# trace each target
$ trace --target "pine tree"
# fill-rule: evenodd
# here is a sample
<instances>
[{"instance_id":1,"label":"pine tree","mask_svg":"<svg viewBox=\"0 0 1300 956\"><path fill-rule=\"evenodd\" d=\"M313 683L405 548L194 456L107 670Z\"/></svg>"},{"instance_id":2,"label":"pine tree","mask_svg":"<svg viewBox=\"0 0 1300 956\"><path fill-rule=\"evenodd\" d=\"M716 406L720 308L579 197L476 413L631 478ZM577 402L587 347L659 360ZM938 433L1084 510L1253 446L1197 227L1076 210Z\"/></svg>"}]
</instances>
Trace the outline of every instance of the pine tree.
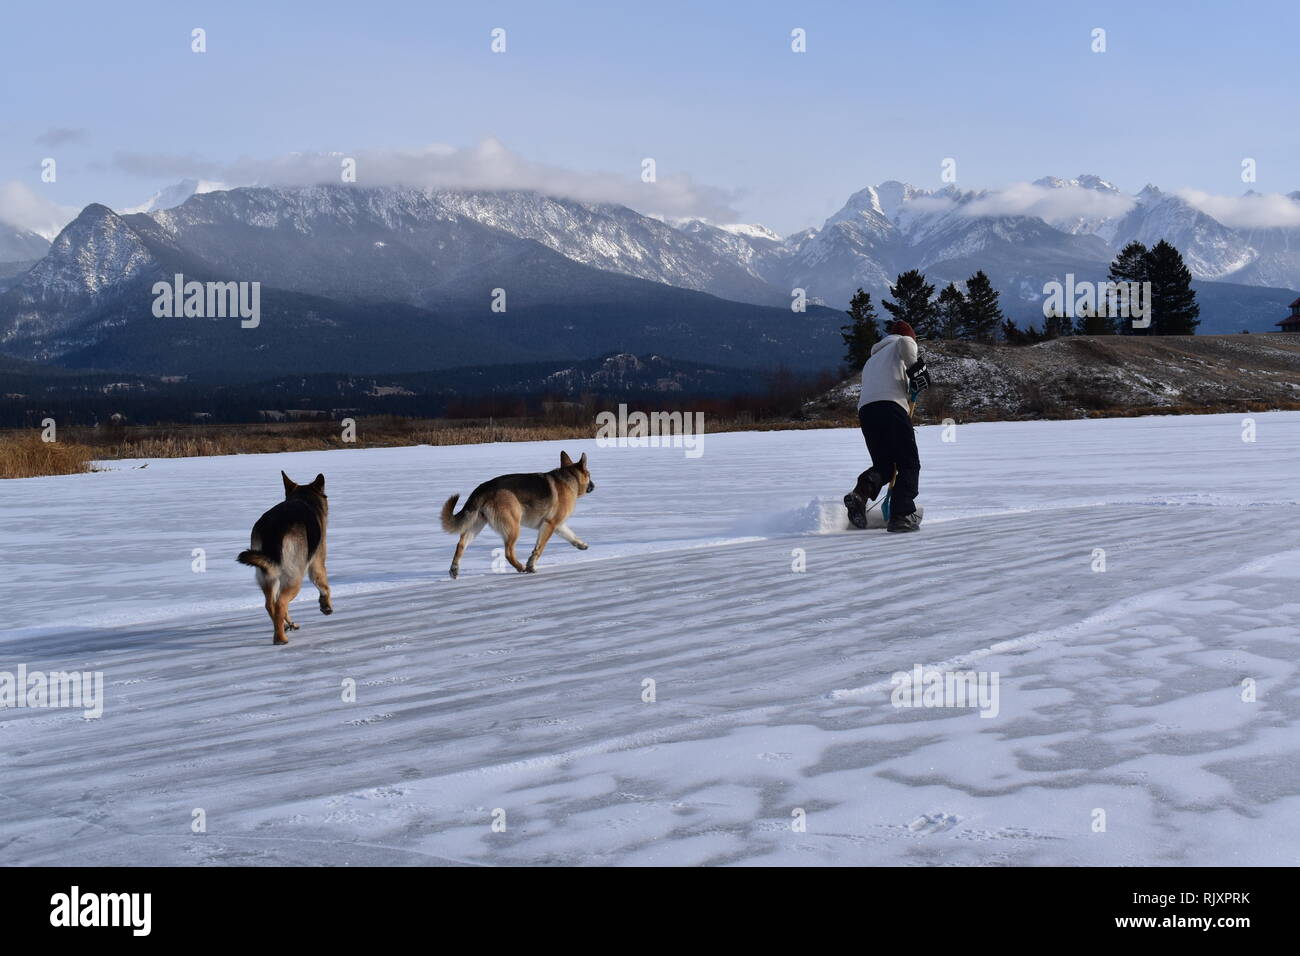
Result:
<instances>
[{"instance_id":1,"label":"pine tree","mask_svg":"<svg viewBox=\"0 0 1300 956\"><path fill-rule=\"evenodd\" d=\"M1162 238L1145 256L1147 278L1151 283L1151 333L1161 335L1194 335L1198 325L1200 308L1196 301L1196 293L1191 287L1191 274L1178 250Z\"/></svg>"},{"instance_id":2,"label":"pine tree","mask_svg":"<svg viewBox=\"0 0 1300 956\"><path fill-rule=\"evenodd\" d=\"M1124 247L1110 266L1108 273L1109 280L1118 283L1140 283L1148 281L1148 249L1144 244L1132 240ZM1119 334L1150 334L1154 328L1134 329L1132 325L1133 318L1131 314L1129 319L1117 319L1117 330Z\"/></svg>"},{"instance_id":3,"label":"pine tree","mask_svg":"<svg viewBox=\"0 0 1300 956\"><path fill-rule=\"evenodd\" d=\"M859 369L864 365L870 356L871 347L881 338L877 314L872 303L870 295L859 288L851 300L847 314L850 318L850 324L841 327L841 335L846 348L845 361L852 368Z\"/></svg>"},{"instance_id":4,"label":"pine tree","mask_svg":"<svg viewBox=\"0 0 1300 956\"><path fill-rule=\"evenodd\" d=\"M1003 320L999 329L999 336L1007 345L1019 345L1024 344L1024 334L1019 328L1015 321L1008 317Z\"/></svg>"},{"instance_id":5,"label":"pine tree","mask_svg":"<svg viewBox=\"0 0 1300 956\"><path fill-rule=\"evenodd\" d=\"M993 287L987 275L981 270L977 272L967 280L966 307L963 325L963 338L973 339L981 342L992 342L1005 318L999 306L999 293Z\"/></svg>"},{"instance_id":6,"label":"pine tree","mask_svg":"<svg viewBox=\"0 0 1300 956\"><path fill-rule=\"evenodd\" d=\"M895 301L882 300L883 307L890 312L894 319L904 321L911 325L918 338L924 339L936 337L938 310L933 298L935 290L933 285L927 283L923 274L915 269L899 274L895 284L890 287L890 294Z\"/></svg>"},{"instance_id":7,"label":"pine tree","mask_svg":"<svg viewBox=\"0 0 1300 956\"><path fill-rule=\"evenodd\" d=\"M937 302L939 332L942 338L950 340L959 338L963 331L967 306L966 296L951 282L940 292Z\"/></svg>"},{"instance_id":8,"label":"pine tree","mask_svg":"<svg viewBox=\"0 0 1300 956\"><path fill-rule=\"evenodd\" d=\"M1118 334L1118 320L1110 315L1108 309L1108 303L1104 300L1098 302L1097 312L1093 313L1087 312L1078 316L1075 322L1072 334L1079 335L1111 335Z\"/></svg>"},{"instance_id":9,"label":"pine tree","mask_svg":"<svg viewBox=\"0 0 1300 956\"><path fill-rule=\"evenodd\" d=\"M1043 325L1042 340L1049 340L1059 337L1073 334L1074 330L1073 325L1067 316L1054 314L1045 317Z\"/></svg>"}]
</instances>

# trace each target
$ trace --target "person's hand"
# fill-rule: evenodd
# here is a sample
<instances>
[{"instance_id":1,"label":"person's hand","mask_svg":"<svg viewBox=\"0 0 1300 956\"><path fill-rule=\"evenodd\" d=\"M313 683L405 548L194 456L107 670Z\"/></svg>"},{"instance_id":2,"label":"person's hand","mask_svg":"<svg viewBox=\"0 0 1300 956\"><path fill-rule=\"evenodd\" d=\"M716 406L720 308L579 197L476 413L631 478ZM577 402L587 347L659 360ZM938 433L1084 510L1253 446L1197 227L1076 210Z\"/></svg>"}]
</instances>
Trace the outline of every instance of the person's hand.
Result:
<instances>
[{"instance_id":1,"label":"person's hand","mask_svg":"<svg viewBox=\"0 0 1300 956\"><path fill-rule=\"evenodd\" d=\"M918 359L914 364L906 369L906 373L912 394L918 394L932 385L924 359Z\"/></svg>"}]
</instances>

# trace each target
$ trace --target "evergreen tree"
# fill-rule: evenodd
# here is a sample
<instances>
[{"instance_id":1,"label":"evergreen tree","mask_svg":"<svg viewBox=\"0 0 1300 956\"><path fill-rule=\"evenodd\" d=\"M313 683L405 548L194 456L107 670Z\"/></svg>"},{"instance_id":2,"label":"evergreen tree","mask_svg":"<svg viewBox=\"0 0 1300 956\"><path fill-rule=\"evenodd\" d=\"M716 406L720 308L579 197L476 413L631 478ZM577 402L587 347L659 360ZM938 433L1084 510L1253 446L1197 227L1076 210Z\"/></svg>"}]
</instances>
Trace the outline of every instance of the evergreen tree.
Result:
<instances>
[{"instance_id":1,"label":"evergreen tree","mask_svg":"<svg viewBox=\"0 0 1300 956\"><path fill-rule=\"evenodd\" d=\"M939 293L937 304L939 332L942 338L950 340L958 338L962 335L966 316L967 301L965 296L952 282Z\"/></svg>"},{"instance_id":2,"label":"evergreen tree","mask_svg":"<svg viewBox=\"0 0 1300 956\"><path fill-rule=\"evenodd\" d=\"M1159 335L1193 335L1200 323L1195 291L1191 287L1191 274L1178 250L1174 246L1162 239L1145 256L1147 280L1151 282L1151 333Z\"/></svg>"},{"instance_id":3,"label":"evergreen tree","mask_svg":"<svg viewBox=\"0 0 1300 956\"><path fill-rule=\"evenodd\" d=\"M895 284L890 287L890 294L895 301L882 300L882 304L895 320L901 320L910 324L919 339L933 338L937 333L938 308L932 297L935 291L934 286L926 282L924 275L916 269L899 274Z\"/></svg>"},{"instance_id":4,"label":"evergreen tree","mask_svg":"<svg viewBox=\"0 0 1300 956\"><path fill-rule=\"evenodd\" d=\"M1096 313L1086 313L1079 315L1076 319L1073 330L1074 335L1113 335L1119 332L1117 319L1110 316L1107 302L1103 300L1098 303L1098 307Z\"/></svg>"},{"instance_id":5,"label":"evergreen tree","mask_svg":"<svg viewBox=\"0 0 1300 956\"><path fill-rule=\"evenodd\" d=\"M1050 340L1062 336L1073 334L1073 326L1068 316L1053 314L1044 318L1041 340Z\"/></svg>"},{"instance_id":6,"label":"evergreen tree","mask_svg":"<svg viewBox=\"0 0 1300 956\"><path fill-rule=\"evenodd\" d=\"M977 272L967 280L966 307L963 325L963 338L973 339L981 342L992 342L1005 318L999 306L999 293L993 288L987 275L982 270Z\"/></svg>"},{"instance_id":7,"label":"evergreen tree","mask_svg":"<svg viewBox=\"0 0 1300 956\"><path fill-rule=\"evenodd\" d=\"M841 327L841 335L845 345L845 362L854 369L861 369L870 356L871 347L882 338L877 317L870 295L859 288L851 300L847 314L850 318L849 324Z\"/></svg>"},{"instance_id":8,"label":"evergreen tree","mask_svg":"<svg viewBox=\"0 0 1300 956\"><path fill-rule=\"evenodd\" d=\"M999 338L1008 345L1021 346L1033 345L1047 340L1050 336L1041 331L1035 325L1029 325L1022 330L1012 318L1005 318L999 328Z\"/></svg>"},{"instance_id":9,"label":"evergreen tree","mask_svg":"<svg viewBox=\"0 0 1300 956\"><path fill-rule=\"evenodd\" d=\"M1110 266L1108 273L1109 280L1116 283L1143 282L1148 281L1148 249L1144 244L1132 240L1124 247ZM1116 319L1117 330L1119 334L1150 334L1154 328L1136 329L1132 328L1132 316L1130 312L1130 319Z\"/></svg>"}]
</instances>

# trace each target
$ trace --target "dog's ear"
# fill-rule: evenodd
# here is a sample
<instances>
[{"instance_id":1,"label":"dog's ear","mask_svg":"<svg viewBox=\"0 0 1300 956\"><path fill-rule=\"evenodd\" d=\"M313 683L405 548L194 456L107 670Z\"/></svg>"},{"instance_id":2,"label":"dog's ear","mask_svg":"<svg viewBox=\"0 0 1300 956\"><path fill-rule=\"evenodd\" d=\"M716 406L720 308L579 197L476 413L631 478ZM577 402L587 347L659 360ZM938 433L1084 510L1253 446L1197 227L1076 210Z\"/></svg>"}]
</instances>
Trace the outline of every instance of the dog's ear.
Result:
<instances>
[{"instance_id":1,"label":"dog's ear","mask_svg":"<svg viewBox=\"0 0 1300 956\"><path fill-rule=\"evenodd\" d=\"M318 474L313 482L311 486L312 490L318 493L323 493L325 485L325 480L323 474Z\"/></svg>"},{"instance_id":2,"label":"dog's ear","mask_svg":"<svg viewBox=\"0 0 1300 956\"><path fill-rule=\"evenodd\" d=\"M286 496L298 487L296 483L290 479L283 470L281 474L283 481Z\"/></svg>"},{"instance_id":3,"label":"dog's ear","mask_svg":"<svg viewBox=\"0 0 1300 956\"><path fill-rule=\"evenodd\" d=\"M586 472L587 468L587 454L584 452L581 456L580 460L578 463L580 469Z\"/></svg>"},{"instance_id":4,"label":"dog's ear","mask_svg":"<svg viewBox=\"0 0 1300 956\"><path fill-rule=\"evenodd\" d=\"M573 462L566 452L562 450L560 460L562 468L568 468L573 466Z\"/></svg>"}]
</instances>

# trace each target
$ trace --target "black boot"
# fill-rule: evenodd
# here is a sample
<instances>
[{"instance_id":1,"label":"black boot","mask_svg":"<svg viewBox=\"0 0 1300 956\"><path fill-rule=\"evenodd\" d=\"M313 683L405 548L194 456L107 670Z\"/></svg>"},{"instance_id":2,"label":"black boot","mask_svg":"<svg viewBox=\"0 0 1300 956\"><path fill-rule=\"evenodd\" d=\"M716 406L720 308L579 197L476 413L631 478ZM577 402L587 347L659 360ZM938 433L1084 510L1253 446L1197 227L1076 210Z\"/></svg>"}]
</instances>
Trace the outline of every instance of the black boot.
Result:
<instances>
[{"instance_id":1,"label":"black boot","mask_svg":"<svg viewBox=\"0 0 1300 956\"><path fill-rule=\"evenodd\" d=\"M855 528L867 528L867 501L874 501L880 492L881 485L885 485L874 471L868 470L858 475L858 483L853 490L844 496L844 509L849 512L849 522Z\"/></svg>"},{"instance_id":2,"label":"black boot","mask_svg":"<svg viewBox=\"0 0 1300 956\"><path fill-rule=\"evenodd\" d=\"M907 515L892 515L887 528L887 532L912 532L919 531L921 520L919 513L914 512Z\"/></svg>"},{"instance_id":3,"label":"black boot","mask_svg":"<svg viewBox=\"0 0 1300 956\"><path fill-rule=\"evenodd\" d=\"M859 475L855 489L843 498L850 522L857 528L863 529L867 528L866 505L867 501L874 501L884 484L877 472L870 469Z\"/></svg>"},{"instance_id":4,"label":"black boot","mask_svg":"<svg viewBox=\"0 0 1300 956\"><path fill-rule=\"evenodd\" d=\"M856 493L851 492L845 496L843 500L851 524L858 529L867 529L866 501Z\"/></svg>"}]
</instances>

